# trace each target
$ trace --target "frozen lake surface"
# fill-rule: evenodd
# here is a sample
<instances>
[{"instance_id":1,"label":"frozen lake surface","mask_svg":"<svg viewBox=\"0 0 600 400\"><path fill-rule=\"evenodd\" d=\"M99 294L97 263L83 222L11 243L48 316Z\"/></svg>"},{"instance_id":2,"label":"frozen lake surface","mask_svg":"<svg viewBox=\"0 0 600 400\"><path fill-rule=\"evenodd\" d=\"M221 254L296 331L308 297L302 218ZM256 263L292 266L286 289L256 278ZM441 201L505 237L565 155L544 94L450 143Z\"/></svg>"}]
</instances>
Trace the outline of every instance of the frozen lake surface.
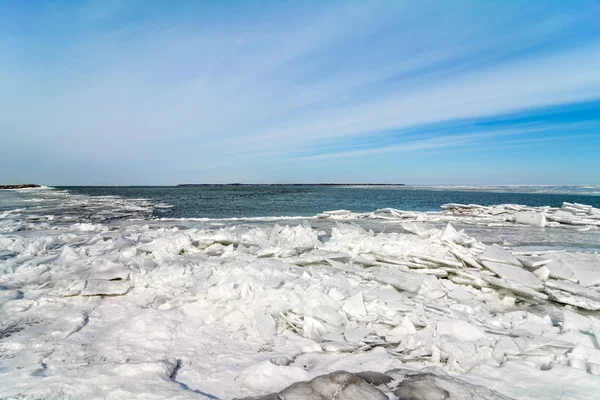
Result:
<instances>
[{"instance_id":1,"label":"frozen lake surface","mask_svg":"<svg viewBox=\"0 0 600 400\"><path fill-rule=\"evenodd\" d=\"M600 198L595 187L435 187L423 188L220 187L214 188L49 188L0 191L0 398L38 399L131 398L227 399L276 393L283 399L565 399L593 399L600 388Z\"/></svg>"}]
</instances>

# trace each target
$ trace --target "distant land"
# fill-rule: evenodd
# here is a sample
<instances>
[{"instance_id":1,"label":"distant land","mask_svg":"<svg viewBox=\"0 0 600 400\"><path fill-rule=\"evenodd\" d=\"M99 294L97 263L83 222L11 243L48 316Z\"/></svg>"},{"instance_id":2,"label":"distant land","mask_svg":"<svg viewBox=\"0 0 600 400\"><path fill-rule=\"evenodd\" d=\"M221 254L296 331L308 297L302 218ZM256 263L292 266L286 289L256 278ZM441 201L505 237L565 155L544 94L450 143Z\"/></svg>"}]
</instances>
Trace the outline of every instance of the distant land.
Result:
<instances>
[{"instance_id":1,"label":"distant land","mask_svg":"<svg viewBox=\"0 0 600 400\"><path fill-rule=\"evenodd\" d=\"M0 189L15 189L32 188L36 188L41 186L37 184L18 184L16 185L0 185Z\"/></svg>"},{"instance_id":2,"label":"distant land","mask_svg":"<svg viewBox=\"0 0 600 400\"><path fill-rule=\"evenodd\" d=\"M177 187L204 186L405 186L405 184L394 184L372 183L292 183L270 184L254 184L232 183L227 184L178 184Z\"/></svg>"}]
</instances>

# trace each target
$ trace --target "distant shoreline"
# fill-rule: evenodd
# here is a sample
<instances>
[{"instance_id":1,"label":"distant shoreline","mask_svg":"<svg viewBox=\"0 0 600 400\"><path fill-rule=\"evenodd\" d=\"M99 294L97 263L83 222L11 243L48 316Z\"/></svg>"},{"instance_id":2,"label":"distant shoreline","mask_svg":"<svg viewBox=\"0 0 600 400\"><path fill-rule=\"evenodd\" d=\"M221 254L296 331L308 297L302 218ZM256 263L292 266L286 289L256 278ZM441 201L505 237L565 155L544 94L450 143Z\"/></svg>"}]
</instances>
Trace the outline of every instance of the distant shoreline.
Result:
<instances>
[{"instance_id":1,"label":"distant shoreline","mask_svg":"<svg viewBox=\"0 0 600 400\"><path fill-rule=\"evenodd\" d=\"M219 186L405 186L405 184L391 184L369 183L292 183L270 184L255 184L233 183L227 184L179 184L175 186L180 187L196 187Z\"/></svg>"},{"instance_id":2,"label":"distant shoreline","mask_svg":"<svg viewBox=\"0 0 600 400\"><path fill-rule=\"evenodd\" d=\"M16 185L0 185L0 189L16 189L33 188L37 188L41 186L37 184L18 184Z\"/></svg>"}]
</instances>

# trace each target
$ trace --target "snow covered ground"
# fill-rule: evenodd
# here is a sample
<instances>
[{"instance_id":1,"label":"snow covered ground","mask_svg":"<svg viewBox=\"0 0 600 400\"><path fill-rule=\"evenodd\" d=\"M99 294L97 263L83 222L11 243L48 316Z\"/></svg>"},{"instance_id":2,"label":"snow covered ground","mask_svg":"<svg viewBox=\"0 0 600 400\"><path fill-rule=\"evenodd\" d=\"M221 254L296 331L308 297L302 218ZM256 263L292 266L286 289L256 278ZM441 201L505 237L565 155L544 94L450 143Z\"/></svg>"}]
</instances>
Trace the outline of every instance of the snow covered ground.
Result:
<instances>
[{"instance_id":1,"label":"snow covered ground","mask_svg":"<svg viewBox=\"0 0 600 400\"><path fill-rule=\"evenodd\" d=\"M227 399L276 393L283 399L598 399L600 369L600 209L566 202L560 209L512 205L484 206L448 204L437 214L384 209L360 215L341 210L325 212L305 221L268 218L249 220L149 220L152 204L145 200L76 196L52 189L32 189L19 195L2 195L4 211L0 211L0 398L43 399L120 398L127 399Z\"/></svg>"}]
</instances>

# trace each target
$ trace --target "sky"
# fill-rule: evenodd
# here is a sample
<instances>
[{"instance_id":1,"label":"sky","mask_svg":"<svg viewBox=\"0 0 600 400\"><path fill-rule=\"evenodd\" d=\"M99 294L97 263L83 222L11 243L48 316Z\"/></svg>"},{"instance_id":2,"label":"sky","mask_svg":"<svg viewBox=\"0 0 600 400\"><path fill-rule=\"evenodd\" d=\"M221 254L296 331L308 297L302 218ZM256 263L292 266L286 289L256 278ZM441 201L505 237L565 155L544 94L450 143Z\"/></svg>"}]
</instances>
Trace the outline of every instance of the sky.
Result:
<instances>
[{"instance_id":1,"label":"sky","mask_svg":"<svg viewBox=\"0 0 600 400\"><path fill-rule=\"evenodd\" d=\"M305 183L312 182L441 184L600 184L600 1L426 1L147 1L125 0L72 1L0 1L0 183L36 183L48 185L169 185L181 183Z\"/></svg>"}]
</instances>

